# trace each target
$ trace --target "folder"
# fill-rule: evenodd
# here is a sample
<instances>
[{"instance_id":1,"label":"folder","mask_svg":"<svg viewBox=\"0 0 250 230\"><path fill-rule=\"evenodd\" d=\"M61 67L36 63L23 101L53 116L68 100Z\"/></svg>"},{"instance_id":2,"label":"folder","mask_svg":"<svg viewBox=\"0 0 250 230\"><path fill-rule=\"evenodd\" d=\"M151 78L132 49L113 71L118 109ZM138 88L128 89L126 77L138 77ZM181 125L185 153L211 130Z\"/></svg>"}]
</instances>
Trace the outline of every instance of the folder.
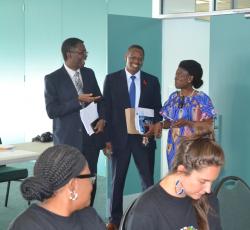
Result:
<instances>
[{"instance_id":1,"label":"folder","mask_svg":"<svg viewBox=\"0 0 250 230\"><path fill-rule=\"evenodd\" d=\"M125 113L127 129L128 134L140 134L142 135L148 131L145 129L145 125L150 125L148 124L153 123L154 114L154 110L152 109L137 107L139 108L127 108L125 109Z\"/></svg>"}]
</instances>

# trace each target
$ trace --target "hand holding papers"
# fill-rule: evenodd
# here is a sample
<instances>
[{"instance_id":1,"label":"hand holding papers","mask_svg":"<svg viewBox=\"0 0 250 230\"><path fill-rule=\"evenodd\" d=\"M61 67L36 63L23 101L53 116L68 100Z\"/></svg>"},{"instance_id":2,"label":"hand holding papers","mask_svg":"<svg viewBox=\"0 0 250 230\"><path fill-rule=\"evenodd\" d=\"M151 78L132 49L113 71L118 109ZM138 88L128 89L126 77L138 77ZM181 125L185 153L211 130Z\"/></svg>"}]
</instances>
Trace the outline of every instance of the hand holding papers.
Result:
<instances>
[{"instance_id":1,"label":"hand holding papers","mask_svg":"<svg viewBox=\"0 0 250 230\"><path fill-rule=\"evenodd\" d=\"M129 108L125 109L125 113L127 128L128 134L139 134L143 135L148 132L149 124L150 126L153 122L154 114L154 110L152 109L137 107L139 108ZM143 138L143 144L146 145L148 144L148 139L145 135Z\"/></svg>"},{"instance_id":2,"label":"hand holding papers","mask_svg":"<svg viewBox=\"0 0 250 230\"><path fill-rule=\"evenodd\" d=\"M147 128L149 125L153 123L154 114L154 110L152 109L137 107L139 108L129 108L125 109L125 113L127 128L128 134L144 134L148 131Z\"/></svg>"},{"instance_id":3,"label":"hand holding papers","mask_svg":"<svg viewBox=\"0 0 250 230\"><path fill-rule=\"evenodd\" d=\"M80 110L80 116L83 124L88 134L91 135L94 133L93 127L92 126L95 121L99 118L97 108L97 104L93 102L86 107Z\"/></svg>"},{"instance_id":4,"label":"hand holding papers","mask_svg":"<svg viewBox=\"0 0 250 230\"><path fill-rule=\"evenodd\" d=\"M148 132L149 128L150 125L153 124L154 115L154 111L153 109L143 108L137 107L139 108L135 108L135 124L136 128L139 132L140 134L144 134Z\"/></svg>"}]
</instances>

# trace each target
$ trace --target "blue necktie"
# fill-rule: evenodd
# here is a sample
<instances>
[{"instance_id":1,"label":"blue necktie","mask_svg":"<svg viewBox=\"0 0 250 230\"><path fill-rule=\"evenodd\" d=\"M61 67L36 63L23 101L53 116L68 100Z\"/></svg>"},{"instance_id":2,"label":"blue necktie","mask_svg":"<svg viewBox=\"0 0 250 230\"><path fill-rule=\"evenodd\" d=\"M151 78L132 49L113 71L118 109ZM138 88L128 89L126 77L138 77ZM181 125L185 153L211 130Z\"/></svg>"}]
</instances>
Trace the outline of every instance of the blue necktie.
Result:
<instances>
[{"instance_id":1,"label":"blue necktie","mask_svg":"<svg viewBox=\"0 0 250 230\"><path fill-rule=\"evenodd\" d=\"M135 81L135 76L131 76L132 83L131 81L129 92L130 100L131 108L135 108L135 104L136 90L135 82L134 79Z\"/></svg>"}]
</instances>

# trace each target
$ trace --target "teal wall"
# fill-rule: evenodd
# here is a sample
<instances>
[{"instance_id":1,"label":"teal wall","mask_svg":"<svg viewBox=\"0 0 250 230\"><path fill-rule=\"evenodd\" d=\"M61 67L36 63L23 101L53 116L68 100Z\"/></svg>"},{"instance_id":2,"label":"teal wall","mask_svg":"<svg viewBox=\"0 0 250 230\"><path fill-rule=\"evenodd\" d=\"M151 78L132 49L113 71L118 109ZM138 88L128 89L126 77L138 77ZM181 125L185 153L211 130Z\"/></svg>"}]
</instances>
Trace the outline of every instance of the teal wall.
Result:
<instances>
[{"instance_id":1,"label":"teal wall","mask_svg":"<svg viewBox=\"0 0 250 230\"><path fill-rule=\"evenodd\" d=\"M127 1L121 0L107 0L108 4L108 12L109 14L124 15L128 16L147 17L151 17L152 15L152 0L125 0Z\"/></svg>"},{"instance_id":2,"label":"teal wall","mask_svg":"<svg viewBox=\"0 0 250 230\"><path fill-rule=\"evenodd\" d=\"M22 1L17 1L1 0L0 3L0 68L1 72L0 77L0 103L1 107L0 112L0 136L4 144L8 140L12 141L24 139L24 125L21 121L25 118L25 114L23 111L23 107L22 103L24 100L24 73L25 69L24 60L24 15L22 9ZM13 128L9 127L14 127L15 136L13 138Z\"/></svg>"},{"instance_id":3,"label":"teal wall","mask_svg":"<svg viewBox=\"0 0 250 230\"><path fill-rule=\"evenodd\" d=\"M18 143L31 140L35 136L44 132L52 130L52 122L48 117L45 110L44 95L44 76L49 73L62 66L63 60L60 49L63 40L68 37L78 37L84 40L89 55L85 65L94 69L101 90L107 70L107 5L105 0L46 0L42 1L32 0L0 0L0 67L1 71L0 82L0 102L1 106L0 121L0 135L4 144L12 143ZM99 175L106 175L106 161L102 154L98 163Z\"/></svg>"},{"instance_id":4,"label":"teal wall","mask_svg":"<svg viewBox=\"0 0 250 230\"><path fill-rule=\"evenodd\" d=\"M5 144L31 141L32 137L52 129L52 123L45 112L44 97L44 76L62 65L63 61L60 49L62 41L68 37L78 37L85 41L86 48L90 51L86 66L93 68L101 88L107 71L107 4L105 0L55 0L51 1L47 0L42 1L32 0L0 0L0 49L1 87L0 93L1 97L0 100L2 108L0 115L0 134ZM9 90L11 81L15 81L11 86L13 90ZM9 130L10 124L16 129Z\"/></svg>"},{"instance_id":5,"label":"teal wall","mask_svg":"<svg viewBox=\"0 0 250 230\"><path fill-rule=\"evenodd\" d=\"M145 59L144 64L142 69L158 77L161 83L161 63L162 51L161 46L162 42L161 40L162 34L161 21L152 19L139 17L110 15L108 17L108 73L116 71L125 67L124 55L129 45L137 43L143 46L145 50ZM137 170L135 166L134 162L131 158L131 162L127 178L125 189L125 194L129 194L139 192L141 191L140 183ZM160 176L160 144L159 142L156 154L155 175L155 181L159 180Z\"/></svg>"},{"instance_id":6,"label":"teal wall","mask_svg":"<svg viewBox=\"0 0 250 230\"><path fill-rule=\"evenodd\" d=\"M249 75L250 71L250 20L245 19L243 15L228 15L224 16L213 16L211 20L210 35L210 94L214 102L218 113L221 114L221 121L219 125L219 130L221 138L221 143L226 155L226 163L223 175L234 175L239 176L246 180L250 185L250 169L249 165L250 161L250 137L249 133L250 127L249 117L250 111L249 103L250 93L250 79Z\"/></svg>"}]
</instances>

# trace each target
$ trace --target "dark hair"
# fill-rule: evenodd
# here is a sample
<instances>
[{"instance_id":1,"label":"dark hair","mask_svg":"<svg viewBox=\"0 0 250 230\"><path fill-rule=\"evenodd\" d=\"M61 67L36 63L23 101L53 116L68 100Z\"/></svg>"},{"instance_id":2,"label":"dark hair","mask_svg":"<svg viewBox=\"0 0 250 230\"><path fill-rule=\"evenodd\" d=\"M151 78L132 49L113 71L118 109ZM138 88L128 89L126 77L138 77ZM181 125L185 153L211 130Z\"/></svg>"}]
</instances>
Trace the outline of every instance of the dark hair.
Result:
<instances>
[{"instance_id":1,"label":"dark hair","mask_svg":"<svg viewBox=\"0 0 250 230\"><path fill-rule=\"evenodd\" d=\"M187 138L182 140L177 150L176 155L173 162L171 173L176 173L179 165L183 165L187 171L188 176L193 170L200 170L207 167L212 166L224 166L224 153L221 147L213 140L207 137L193 137L191 138ZM209 230L208 221L208 214L210 206L207 200L207 195L203 195L199 200L193 200L193 205L195 209L197 218L198 228L200 230Z\"/></svg>"},{"instance_id":2,"label":"dark hair","mask_svg":"<svg viewBox=\"0 0 250 230\"><path fill-rule=\"evenodd\" d=\"M142 51L143 55L144 56L145 56L145 52L142 46L141 46L137 44L132 44L134 45L130 45L128 48L128 51L131 51L133 49L138 49Z\"/></svg>"},{"instance_id":3,"label":"dark hair","mask_svg":"<svg viewBox=\"0 0 250 230\"><path fill-rule=\"evenodd\" d=\"M71 48L75 48L77 44L81 44L85 43L81 40L77 38L69 38L65 40L62 44L61 50L63 57L66 62L67 58L67 52L69 52L73 49Z\"/></svg>"},{"instance_id":4,"label":"dark hair","mask_svg":"<svg viewBox=\"0 0 250 230\"><path fill-rule=\"evenodd\" d=\"M71 179L80 174L80 173L88 163L82 153L77 149L73 147L66 145L57 145L47 149L40 155L35 164L34 169L34 176L30 177L23 181L21 185L21 190L23 197L27 200L37 200L42 201L49 198L53 195L55 191L67 184Z\"/></svg>"},{"instance_id":5,"label":"dark hair","mask_svg":"<svg viewBox=\"0 0 250 230\"><path fill-rule=\"evenodd\" d=\"M193 87L197 89L201 87L203 84L203 80L201 79L203 74L203 70L201 66L197 61L193 60L184 60L180 62L179 67L186 70L190 75L194 77L192 83Z\"/></svg>"}]
</instances>

